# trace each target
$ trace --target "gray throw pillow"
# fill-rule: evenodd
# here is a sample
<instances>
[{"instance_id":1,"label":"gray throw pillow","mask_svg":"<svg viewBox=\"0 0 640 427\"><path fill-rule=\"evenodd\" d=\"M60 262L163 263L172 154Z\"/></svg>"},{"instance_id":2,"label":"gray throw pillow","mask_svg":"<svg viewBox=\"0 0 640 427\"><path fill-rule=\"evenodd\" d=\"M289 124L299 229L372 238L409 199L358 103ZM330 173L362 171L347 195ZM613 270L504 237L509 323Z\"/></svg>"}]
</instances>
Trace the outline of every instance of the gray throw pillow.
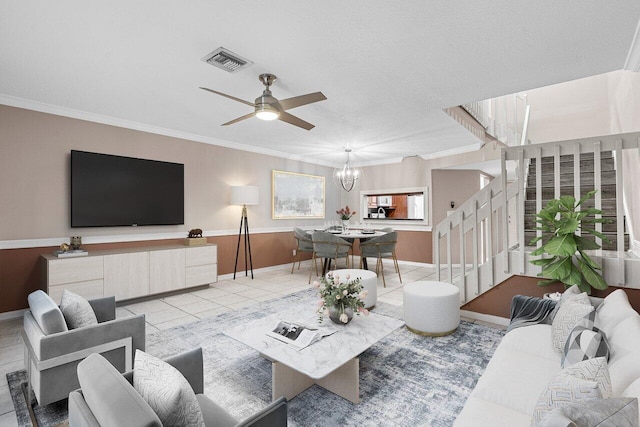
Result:
<instances>
[{"instance_id":1,"label":"gray throw pillow","mask_svg":"<svg viewBox=\"0 0 640 427\"><path fill-rule=\"evenodd\" d=\"M46 335L67 331L68 328L63 315L59 307L50 297L50 296L41 290L37 290L28 295L28 302L31 313L42 332Z\"/></svg>"},{"instance_id":2,"label":"gray throw pillow","mask_svg":"<svg viewBox=\"0 0 640 427\"><path fill-rule=\"evenodd\" d=\"M136 350L134 366L133 381L134 388L141 395L162 421L163 426L173 426L200 427L204 426L204 419L196 396L190 384L176 368L165 362L140 350Z\"/></svg>"},{"instance_id":3,"label":"gray throw pillow","mask_svg":"<svg viewBox=\"0 0 640 427\"><path fill-rule=\"evenodd\" d=\"M573 403L554 409L546 419L544 427L636 427L639 425L638 398L621 397L619 398L602 399L586 402L581 402Z\"/></svg>"},{"instance_id":4,"label":"gray throw pillow","mask_svg":"<svg viewBox=\"0 0 640 427\"><path fill-rule=\"evenodd\" d=\"M570 333L580 320L581 320L594 309L585 293L571 297L563 302L553 321L551 331L553 348L559 353L562 353L565 344Z\"/></svg>"},{"instance_id":5,"label":"gray throw pillow","mask_svg":"<svg viewBox=\"0 0 640 427\"><path fill-rule=\"evenodd\" d=\"M582 292L577 285L572 285L563 292L555 307L550 313L547 320L551 323L554 319L557 313L561 306L564 302L572 297L581 293Z\"/></svg>"},{"instance_id":6,"label":"gray throw pillow","mask_svg":"<svg viewBox=\"0 0 640 427\"><path fill-rule=\"evenodd\" d=\"M597 328L588 329L581 326L576 326L570 334L565 344L561 364L563 368L579 362L597 357L604 357L608 362L609 358L609 345L605 334Z\"/></svg>"},{"instance_id":7,"label":"gray throw pillow","mask_svg":"<svg viewBox=\"0 0 640 427\"><path fill-rule=\"evenodd\" d=\"M540 396L533 410L531 427L544 426L547 418L554 409L572 403L611 397L612 388L606 360L602 358L596 358L581 362L564 369L554 376Z\"/></svg>"},{"instance_id":8,"label":"gray throw pillow","mask_svg":"<svg viewBox=\"0 0 640 427\"><path fill-rule=\"evenodd\" d=\"M92 307L86 299L68 290L64 290L62 296L60 307L69 329L74 329L92 325L97 325L98 323L97 319Z\"/></svg>"}]
</instances>

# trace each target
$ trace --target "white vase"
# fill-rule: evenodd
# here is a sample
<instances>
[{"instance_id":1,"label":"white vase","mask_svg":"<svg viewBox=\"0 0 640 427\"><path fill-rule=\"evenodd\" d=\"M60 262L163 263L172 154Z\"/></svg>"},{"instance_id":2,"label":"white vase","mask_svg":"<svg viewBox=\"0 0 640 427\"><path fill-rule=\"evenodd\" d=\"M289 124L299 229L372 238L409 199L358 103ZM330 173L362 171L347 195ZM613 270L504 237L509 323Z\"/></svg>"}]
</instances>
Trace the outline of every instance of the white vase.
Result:
<instances>
[{"instance_id":1,"label":"white vase","mask_svg":"<svg viewBox=\"0 0 640 427\"><path fill-rule=\"evenodd\" d=\"M349 220L342 220L342 226L344 231L348 231L349 225Z\"/></svg>"}]
</instances>

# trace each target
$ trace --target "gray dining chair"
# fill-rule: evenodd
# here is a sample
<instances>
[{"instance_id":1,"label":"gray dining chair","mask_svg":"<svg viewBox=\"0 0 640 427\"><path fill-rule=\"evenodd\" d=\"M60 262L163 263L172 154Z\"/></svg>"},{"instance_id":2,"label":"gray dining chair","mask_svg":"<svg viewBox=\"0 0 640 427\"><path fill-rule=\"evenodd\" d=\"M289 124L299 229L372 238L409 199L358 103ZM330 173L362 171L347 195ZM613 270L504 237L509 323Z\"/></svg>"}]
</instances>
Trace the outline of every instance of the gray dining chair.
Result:
<instances>
[{"instance_id":1,"label":"gray dining chair","mask_svg":"<svg viewBox=\"0 0 640 427\"><path fill-rule=\"evenodd\" d=\"M384 274L382 258L391 258L393 261L395 270L399 278L401 284L402 282L401 274L400 272L395 251L397 242L397 232L393 231L385 234L381 236L375 237L360 243L361 259L360 264L360 268L362 268L362 260L367 257L373 257L377 258L376 267L376 274L382 275L384 288L386 286L386 280Z\"/></svg>"},{"instance_id":2,"label":"gray dining chair","mask_svg":"<svg viewBox=\"0 0 640 427\"><path fill-rule=\"evenodd\" d=\"M312 237L314 252L313 256L315 259L322 258L324 259L323 272L322 271L323 276L330 265L331 260L335 260L337 265L337 259L345 257L347 269L350 265L349 258L349 251L352 247L352 243L330 233L322 232L314 232ZM309 278L309 284L311 280L312 269L311 268Z\"/></svg>"},{"instance_id":3,"label":"gray dining chair","mask_svg":"<svg viewBox=\"0 0 640 427\"><path fill-rule=\"evenodd\" d=\"M294 230L294 237L297 243L296 254L292 265L291 274L293 274L294 268L297 261L298 263L298 269L300 269L300 265L302 258L302 253L312 253L312 265L315 265L316 273L317 276L317 263L315 258L313 255L314 254L313 243L311 235L301 228L295 227Z\"/></svg>"},{"instance_id":4,"label":"gray dining chair","mask_svg":"<svg viewBox=\"0 0 640 427\"><path fill-rule=\"evenodd\" d=\"M392 232L395 230L391 227L386 227L380 230L381 232L390 233L388 232Z\"/></svg>"}]
</instances>

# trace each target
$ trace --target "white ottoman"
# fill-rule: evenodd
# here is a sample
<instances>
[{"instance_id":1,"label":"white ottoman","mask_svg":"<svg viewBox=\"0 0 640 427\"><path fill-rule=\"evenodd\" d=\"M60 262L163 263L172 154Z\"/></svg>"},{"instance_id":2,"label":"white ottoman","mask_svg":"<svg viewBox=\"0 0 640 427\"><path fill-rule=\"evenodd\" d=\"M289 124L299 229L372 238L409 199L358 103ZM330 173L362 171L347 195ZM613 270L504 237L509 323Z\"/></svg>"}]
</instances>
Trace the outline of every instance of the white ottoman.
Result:
<instances>
[{"instance_id":1,"label":"white ottoman","mask_svg":"<svg viewBox=\"0 0 640 427\"><path fill-rule=\"evenodd\" d=\"M417 334L429 336L443 336L453 333L460 323L460 310L459 289L455 286L448 283L433 281L418 281L404 286L403 295L404 320L408 329Z\"/></svg>"},{"instance_id":2,"label":"white ottoman","mask_svg":"<svg viewBox=\"0 0 640 427\"><path fill-rule=\"evenodd\" d=\"M375 272L367 270L355 269L340 269L332 272L332 274L337 275L343 280L349 275L351 280L359 277L364 288L368 293L364 301L365 308L369 309L375 306L377 299L377 276Z\"/></svg>"}]
</instances>

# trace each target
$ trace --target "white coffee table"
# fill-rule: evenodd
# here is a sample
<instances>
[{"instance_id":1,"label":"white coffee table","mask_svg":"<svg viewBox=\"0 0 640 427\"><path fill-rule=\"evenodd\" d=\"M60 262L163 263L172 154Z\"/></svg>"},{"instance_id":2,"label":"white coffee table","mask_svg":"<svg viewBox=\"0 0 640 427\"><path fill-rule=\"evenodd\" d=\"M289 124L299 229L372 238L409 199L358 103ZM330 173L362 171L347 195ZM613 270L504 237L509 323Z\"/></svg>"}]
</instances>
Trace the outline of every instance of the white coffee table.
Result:
<instances>
[{"instance_id":1,"label":"white coffee table","mask_svg":"<svg viewBox=\"0 0 640 427\"><path fill-rule=\"evenodd\" d=\"M326 316L324 321L336 326L339 331L300 351L296 350L281 342L266 335L280 320L290 321L312 326L317 325L314 303L306 303L285 312L264 317L224 332L228 336L256 350L264 357L272 362L272 396L274 400L282 396L291 399L314 384L318 385L354 403L360 403L359 388L359 355L392 332L404 325L403 321L372 313L368 316L355 316L348 325L335 325Z\"/></svg>"}]
</instances>

